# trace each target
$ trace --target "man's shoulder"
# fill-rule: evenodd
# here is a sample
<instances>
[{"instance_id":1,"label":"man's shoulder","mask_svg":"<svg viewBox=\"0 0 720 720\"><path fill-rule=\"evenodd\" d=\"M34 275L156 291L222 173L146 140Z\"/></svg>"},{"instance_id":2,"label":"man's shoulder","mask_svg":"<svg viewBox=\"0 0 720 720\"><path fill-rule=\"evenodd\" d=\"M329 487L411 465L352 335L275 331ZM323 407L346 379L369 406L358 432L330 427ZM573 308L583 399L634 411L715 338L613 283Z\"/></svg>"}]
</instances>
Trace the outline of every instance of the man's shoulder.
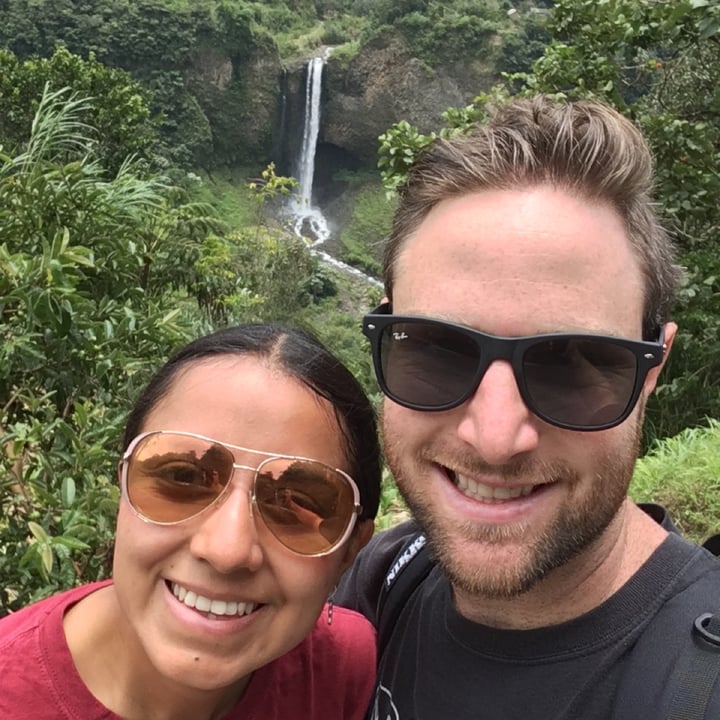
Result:
<instances>
[{"instance_id":1,"label":"man's shoulder","mask_svg":"<svg viewBox=\"0 0 720 720\"><path fill-rule=\"evenodd\" d=\"M375 611L379 594L386 576L398 555L419 532L417 525L414 521L410 520L375 535L366 547L362 549L355 561L342 578L336 594L336 603L358 610L375 623Z\"/></svg>"},{"instance_id":2,"label":"man's shoulder","mask_svg":"<svg viewBox=\"0 0 720 720\"><path fill-rule=\"evenodd\" d=\"M657 594L656 608L651 601L647 605L648 622L641 624L642 630L631 646L618 681L615 708L612 717L621 720L638 716L632 710L638 708L654 708L656 716L662 711L662 717L717 718L720 710L720 647L715 639L707 635L705 625L711 616L720 617L720 560L708 551L672 533L653 556L652 562L673 568L673 576ZM667 714L670 708L690 706L698 708L707 706L707 714Z\"/></svg>"},{"instance_id":3,"label":"man's shoulder","mask_svg":"<svg viewBox=\"0 0 720 720\"><path fill-rule=\"evenodd\" d=\"M378 562L384 558L389 558L389 563L408 542L412 537L417 536L420 532L416 522L413 520L408 520L389 529L376 533L365 548L362 549L358 557L363 559L367 562Z\"/></svg>"},{"instance_id":4,"label":"man's shoulder","mask_svg":"<svg viewBox=\"0 0 720 720\"><path fill-rule=\"evenodd\" d=\"M271 719L308 718L331 718L339 720L359 720L370 701L375 679L376 657L375 630L365 617L350 609L335 607L332 613L332 623L328 624L327 606L325 607L311 632L293 649L254 672L246 691L228 718L262 717ZM268 693L268 688L282 688L282 693Z\"/></svg>"}]
</instances>

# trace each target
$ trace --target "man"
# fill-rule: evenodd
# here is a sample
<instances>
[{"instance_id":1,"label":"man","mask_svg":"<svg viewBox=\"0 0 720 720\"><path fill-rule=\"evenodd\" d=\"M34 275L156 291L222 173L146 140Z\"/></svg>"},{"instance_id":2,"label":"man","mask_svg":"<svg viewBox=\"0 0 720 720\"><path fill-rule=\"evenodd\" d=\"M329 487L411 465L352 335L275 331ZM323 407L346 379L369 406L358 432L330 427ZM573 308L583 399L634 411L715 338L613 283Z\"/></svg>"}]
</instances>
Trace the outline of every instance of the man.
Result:
<instances>
[{"instance_id":1,"label":"man","mask_svg":"<svg viewBox=\"0 0 720 720\"><path fill-rule=\"evenodd\" d=\"M593 102L557 103L542 96L510 102L469 136L435 143L414 165L401 196L385 258L386 303L364 319L384 400L382 426L388 464L426 540L435 566L402 600L388 636L381 632L379 679L372 717L381 720L510 720L663 718L677 701L677 680L697 617L720 606L720 561L670 532L626 497L638 452L645 406L677 333L667 314L681 274L651 201L652 160L639 130L614 110ZM410 522L374 538L342 583L337 601L359 608L382 628L376 607L382 584L412 566L418 528ZM714 690L707 717L720 717L720 691ZM387 573L404 547L404 558Z\"/></svg>"}]
</instances>

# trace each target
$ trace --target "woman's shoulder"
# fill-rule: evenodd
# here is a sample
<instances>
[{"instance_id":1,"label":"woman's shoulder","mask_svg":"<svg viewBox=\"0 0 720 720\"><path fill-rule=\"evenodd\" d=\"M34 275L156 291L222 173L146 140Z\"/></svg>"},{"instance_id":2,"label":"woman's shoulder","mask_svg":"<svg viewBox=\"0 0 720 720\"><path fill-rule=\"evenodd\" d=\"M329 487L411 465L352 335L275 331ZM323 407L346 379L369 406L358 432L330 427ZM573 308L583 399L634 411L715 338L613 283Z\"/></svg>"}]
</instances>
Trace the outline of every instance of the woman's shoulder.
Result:
<instances>
[{"instance_id":1,"label":"woman's shoulder","mask_svg":"<svg viewBox=\"0 0 720 720\"><path fill-rule=\"evenodd\" d=\"M364 668L369 667L374 669L376 658L376 631L370 622L361 614L351 609L335 606L332 610L331 622L328 622L328 606L326 605L310 633L301 643L279 660L292 665L311 663L315 673L332 675L336 678L339 672L351 674L360 668L365 676Z\"/></svg>"},{"instance_id":2,"label":"woman's shoulder","mask_svg":"<svg viewBox=\"0 0 720 720\"><path fill-rule=\"evenodd\" d=\"M253 717L312 720L331 717L337 720L362 720L369 703L374 685L376 656L375 630L365 617L350 609L334 607L329 625L326 605L309 635L294 649L254 673L247 690L236 710L237 714L229 717ZM276 693L271 689L283 687L283 693Z\"/></svg>"},{"instance_id":3,"label":"woman's shoulder","mask_svg":"<svg viewBox=\"0 0 720 720\"><path fill-rule=\"evenodd\" d=\"M63 630L63 619L67 609L92 593L108 584L104 582L86 585L57 594L32 604L0 620L0 674L3 678L3 692L0 696L0 717L44 719L59 717L59 706L66 707L68 703L76 708L85 696L91 703L95 702L84 687L75 669ZM90 715L86 713L77 717Z\"/></svg>"},{"instance_id":4,"label":"woman's shoulder","mask_svg":"<svg viewBox=\"0 0 720 720\"><path fill-rule=\"evenodd\" d=\"M60 621L69 607L99 589L109 584L112 581L104 581L84 585L61 592L33 603L0 619L0 649L14 643L21 637L28 633L32 633L45 624L49 618L57 617Z\"/></svg>"},{"instance_id":5,"label":"woman's shoulder","mask_svg":"<svg viewBox=\"0 0 720 720\"><path fill-rule=\"evenodd\" d=\"M307 639L308 643L313 646L311 651L331 654L338 660L345 658L352 662L368 659L374 664L376 648L376 630L366 617L357 611L343 607L333 606L331 613L331 622L328 622L328 606L326 605L317 621L313 630Z\"/></svg>"}]
</instances>

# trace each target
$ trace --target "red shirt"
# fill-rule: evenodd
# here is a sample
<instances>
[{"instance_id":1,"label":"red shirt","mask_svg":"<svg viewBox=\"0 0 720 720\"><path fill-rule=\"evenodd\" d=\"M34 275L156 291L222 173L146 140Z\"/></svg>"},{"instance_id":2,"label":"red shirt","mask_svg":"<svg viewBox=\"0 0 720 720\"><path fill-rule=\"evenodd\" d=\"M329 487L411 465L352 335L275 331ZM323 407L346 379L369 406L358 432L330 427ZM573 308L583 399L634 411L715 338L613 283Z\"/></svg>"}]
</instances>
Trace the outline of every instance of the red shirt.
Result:
<instances>
[{"instance_id":1,"label":"red shirt","mask_svg":"<svg viewBox=\"0 0 720 720\"><path fill-rule=\"evenodd\" d=\"M369 703L375 679L375 631L366 619L354 611L335 607L332 625L328 626L324 613L302 643L278 659L255 671L243 695L233 709L225 716L225 720L363 720ZM118 716L106 708L90 693L77 672L66 641L62 625L64 613L70 606L110 581L83 586L51 597L0 620L0 717L4 720L120 720Z\"/></svg>"}]
</instances>

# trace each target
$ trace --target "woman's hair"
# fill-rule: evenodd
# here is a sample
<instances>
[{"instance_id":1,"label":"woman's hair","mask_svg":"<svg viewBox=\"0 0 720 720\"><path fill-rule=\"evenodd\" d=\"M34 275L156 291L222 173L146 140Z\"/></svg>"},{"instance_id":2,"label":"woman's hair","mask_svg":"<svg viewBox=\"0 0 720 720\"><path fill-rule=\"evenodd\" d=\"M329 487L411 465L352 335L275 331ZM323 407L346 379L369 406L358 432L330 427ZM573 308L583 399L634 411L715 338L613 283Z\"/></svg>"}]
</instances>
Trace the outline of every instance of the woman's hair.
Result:
<instances>
[{"instance_id":1,"label":"woman's hair","mask_svg":"<svg viewBox=\"0 0 720 720\"><path fill-rule=\"evenodd\" d=\"M269 323L259 324L245 324L221 330L195 340L179 350L157 371L139 397L129 415L124 434L123 448L127 448L132 439L141 432L147 416L170 390L178 374L184 369L213 357L228 355L256 357L301 382L332 405L343 436L343 445L349 465L349 473L357 483L363 508L360 519L374 519L379 506L381 474L381 457L375 413L360 384L348 369L313 336L305 331Z\"/></svg>"},{"instance_id":2,"label":"woman's hair","mask_svg":"<svg viewBox=\"0 0 720 720\"><path fill-rule=\"evenodd\" d=\"M607 203L617 211L623 220L630 245L640 264L645 290L643 333L647 339L655 339L659 326L667 320L670 306L682 275L672 244L658 217L652 197L653 161L649 148L639 130L625 117L607 105L592 101L565 102L538 95L531 98L520 98L495 108L487 123L476 126L469 134L435 141L419 155L402 187L391 234L385 249L383 273L386 293L391 300L399 256L430 211L443 200L481 191L523 189L547 184L589 201Z\"/></svg>"}]
</instances>

